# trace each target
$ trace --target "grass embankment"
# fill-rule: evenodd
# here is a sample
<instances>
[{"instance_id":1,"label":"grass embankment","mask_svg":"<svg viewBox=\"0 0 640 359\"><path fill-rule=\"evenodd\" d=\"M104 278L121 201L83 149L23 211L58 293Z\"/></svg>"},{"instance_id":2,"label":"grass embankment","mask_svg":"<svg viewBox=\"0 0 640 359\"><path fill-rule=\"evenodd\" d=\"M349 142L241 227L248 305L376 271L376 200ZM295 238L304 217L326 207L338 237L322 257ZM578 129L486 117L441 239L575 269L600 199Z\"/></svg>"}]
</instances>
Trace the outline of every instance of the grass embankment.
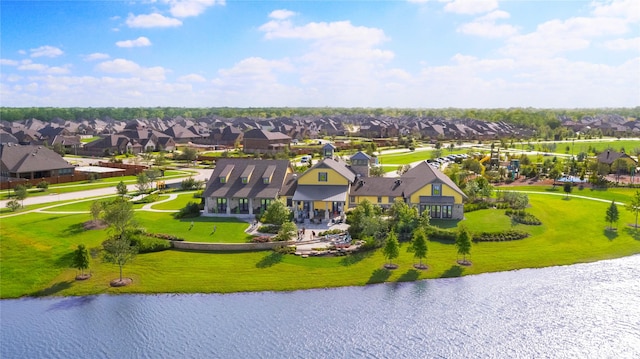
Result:
<instances>
[{"instance_id":1,"label":"grass embankment","mask_svg":"<svg viewBox=\"0 0 640 359\"><path fill-rule=\"evenodd\" d=\"M104 293L223 292L302 289L358 285L388 281L407 281L427 278L450 277L488 272L571 264L625 256L640 253L640 236L625 224L634 222L634 216L620 205L619 231L613 232L605 231L604 215L609 203L583 199L530 193L531 212L544 223L540 226L517 225L513 227L531 233L531 237L518 241L473 244L471 251L472 267L463 267L456 264L456 249L452 244L429 240L428 271L413 270L414 257L406 251L407 243L402 244L400 257L394 261L400 268L391 272L381 268L385 261L380 250L345 257L323 258L303 258L266 251L229 253L180 251L174 250L140 255L124 268L124 275L134 279L134 285L115 289L109 287L109 281L117 277L118 267L96 259L91 262L92 279L76 283L74 269L68 268L71 253L80 242L90 248L99 246L108 233L104 230L85 231L81 224L90 218L88 214L42 214L34 213L2 219L1 266L0 297L7 298L28 295L84 295ZM194 218L194 228L189 232L191 219L175 220L170 213L139 212L136 219L151 232L174 234L189 240L233 238L240 242L246 239L245 229L248 224L224 219ZM464 222L440 222L449 228L463 224L472 231L496 231L512 228L512 223L503 211L490 209L467 213ZM593 191L592 196L608 200L612 197L628 198L635 190L614 189L610 191ZM538 191L545 189L528 187L523 189ZM218 227L215 234L211 234L214 224Z\"/></svg>"}]
</instances>

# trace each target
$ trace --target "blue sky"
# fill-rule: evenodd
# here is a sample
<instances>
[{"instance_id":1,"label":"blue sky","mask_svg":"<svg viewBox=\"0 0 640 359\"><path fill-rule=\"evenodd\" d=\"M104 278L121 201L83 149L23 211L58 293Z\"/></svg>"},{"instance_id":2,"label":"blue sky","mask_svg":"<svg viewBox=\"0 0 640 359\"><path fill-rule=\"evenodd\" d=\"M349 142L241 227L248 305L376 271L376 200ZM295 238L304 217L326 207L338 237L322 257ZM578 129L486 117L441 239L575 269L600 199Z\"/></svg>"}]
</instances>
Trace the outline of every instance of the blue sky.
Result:
<instances>
[{"instance_id":1,"label":"blue sky","mask_svg":"<svg viewBox=\"0 0 640 359\"><path fill-rule=\"evenodd\" d=\"M163 106L192 107L319 107L486 108L531 107L555 108L640 106L640 0L506 1L492 0L282 1L156 0L138 1L0 1L0 106L113 107Z\"/></svg>"}]
</instances>

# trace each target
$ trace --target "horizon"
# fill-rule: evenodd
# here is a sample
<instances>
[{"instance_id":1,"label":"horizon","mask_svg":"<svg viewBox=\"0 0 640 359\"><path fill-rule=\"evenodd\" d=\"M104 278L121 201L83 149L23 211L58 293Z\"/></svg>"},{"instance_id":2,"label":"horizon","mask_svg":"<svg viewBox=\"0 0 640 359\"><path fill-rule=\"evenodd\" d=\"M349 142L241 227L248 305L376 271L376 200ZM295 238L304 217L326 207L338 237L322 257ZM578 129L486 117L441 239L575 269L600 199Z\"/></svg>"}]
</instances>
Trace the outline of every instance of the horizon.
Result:
<instances>
[{"instance_id":1,"label":"horizon","mask_svg":"<svg viewBox=\"0 0 640 359\"><path fill-rule=\"evenodd\" d=\"M7 1L0 2L0 106L4 108L253 108L438 109L536 109L559 110L594 109L634 109L640 104L640 2L632 0L559 1L439 0L377 1L281 1L155 0L139 2L107 1Z\"/></svg>"}]
</instances>

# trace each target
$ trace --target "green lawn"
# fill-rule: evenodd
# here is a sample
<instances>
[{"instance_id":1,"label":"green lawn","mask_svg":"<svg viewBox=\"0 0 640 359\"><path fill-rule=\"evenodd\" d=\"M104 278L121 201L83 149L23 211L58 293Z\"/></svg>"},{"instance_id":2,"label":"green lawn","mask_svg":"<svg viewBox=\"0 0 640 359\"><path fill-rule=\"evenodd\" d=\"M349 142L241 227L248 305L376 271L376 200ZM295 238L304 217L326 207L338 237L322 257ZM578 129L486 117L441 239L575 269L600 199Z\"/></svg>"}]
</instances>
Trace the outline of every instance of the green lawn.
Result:
<instances>
[{"instance_id":1,"label":"green lawn","mask_svg":"<svg viewBox=\"0 0 640 359\"><path fill-rule=\"evenodd\" d=\"M619 152L620 150L624 148L625 152L629 154L636 148L640 148L640 145L637 140L612 139L609 141L573 141L569 140L556 142L556 147L553 153L564 154L571 154L573 149L573 154L576 155L581 152L589 153L591 155L594 149L600 153L609 148ZM541 144L534 142L531 143L535 146L536 151L544 151ZM591 151L588 150L591 146ZM567 145L569 149L567 152Z\"/></svg>"},{"instance_id":2,"label":"green lawn","mask_svg":"<svg viewBox=\"0 0 640 359\"><path fill-rule=\"evenodd\" d=\"M172 201L154 204L152 206L153 209L160 210L178 210L185 207L189 202L193 202L200 203L201 199L199 198L194 198L193 195L195 192L192 191L188 192L177 192L178 197ZM158 202L162 201L167 199L168 195L160 195Z\"/></svg>"},{"instance_id":3,"label":"green lawn","mask_svg":"<svg viewBox=\"0 0 640 359\"><path fill-rule=\"evenodd\" d=\"M400 257L394 261L400 268L391 272L381 268L385 261L380 250L345 257L325 258L302 258L291 255L280 255L270 251L225 253L211 252L195 252L172 250L138 256L124 268L124 275L134 279L134 285L116 289L108 287L109 280L117 277L118 267L94 259L91 266L93 276L89 281L74 282L75 269L67 268L71 253L80 242L90 248L99 246L107 235L105 230L85 231L81 224L89 218L88 214L31 214L1 218L0 266L0 297L9 298L27 295L83 295L103 293L223 292L302 289L357 285L387 281L407 281L427 278L450 277L471 274L586 262L640 253L640 235L626 225L634 221L633 215L621 206L618 232L605 231L605 213L608 203L576 198L538 194L530 194L531 212L544 223L540 226L518 225L514 227L531 233L530 237L521 241L473 244L471 251L472 267L462 267L456 264L456 250L452 244L429 240L428 271L415 271L412 266L414 259L403 243ZM194 219L175 220L170 213L137 212L136 220L150 232L174 234L188 240L245 242L247 223L226 219L201 217ZM466 219L458 222L442 222L451 227L464 224L470 231L488 231L510 229L512 224L502 210L487 209L466 214ZM635 190L616 189L608 191L593 191L593 195L606 199L610 196L628 198ZM192 220L195 226L188 230ZM218 229L212 234L214 224Z\"/></svg>"}]
</instances>

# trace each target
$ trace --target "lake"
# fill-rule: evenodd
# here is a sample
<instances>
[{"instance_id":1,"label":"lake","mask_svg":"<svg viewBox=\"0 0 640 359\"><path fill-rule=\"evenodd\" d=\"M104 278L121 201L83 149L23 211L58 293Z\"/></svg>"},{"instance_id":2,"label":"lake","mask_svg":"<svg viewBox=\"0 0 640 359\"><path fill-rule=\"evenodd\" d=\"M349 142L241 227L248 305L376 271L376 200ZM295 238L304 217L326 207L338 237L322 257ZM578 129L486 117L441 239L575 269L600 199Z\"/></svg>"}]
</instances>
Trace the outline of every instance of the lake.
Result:
<instances>
[{"instance_id":1,"label":"lake","mask_svg":"<svg viewBox=\"0 0 640 359\"><path fill-rule=\"evenodd\" d=\"M5 300L0 301L0 356L4 359L15 358L347 358L640 358L640 255L593 263L394 284L287 292L185 295L134 295Z\"/></svg>"}]
</instances>

